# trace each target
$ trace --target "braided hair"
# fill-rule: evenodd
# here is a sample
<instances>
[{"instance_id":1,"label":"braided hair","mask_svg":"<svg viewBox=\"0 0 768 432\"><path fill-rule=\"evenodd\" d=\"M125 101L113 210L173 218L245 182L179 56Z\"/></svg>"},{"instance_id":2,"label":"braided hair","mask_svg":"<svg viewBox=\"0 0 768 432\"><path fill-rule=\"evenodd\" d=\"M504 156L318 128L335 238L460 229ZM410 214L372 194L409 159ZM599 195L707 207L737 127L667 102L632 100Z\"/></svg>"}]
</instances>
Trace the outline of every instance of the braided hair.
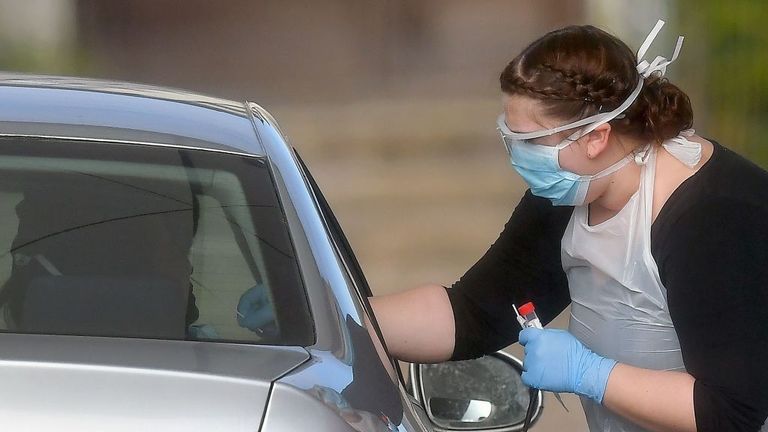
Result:
<instances>
[{"instance_id":1,"label":"braided hair","mask_svg":"<svg viewBox=\"0 0 768 432\"><path fill-rule=\"evenodd\" d=\"M601 112L608 112L620 106L635 88L639 79L635 54L624 42L604 31L590 25L582 26L570 26L550 32L532 43L508 64L500 76L501 90L510 95L522 95L541 101L548 115L568 121L579 119ZM682 90L658 75L651 75L645 81L639 96L625 112L623 116L610 122L616 132L658 143L678 135L682 130L692 127L693 115L689 98Z\"/></svg>"}]
</instances>

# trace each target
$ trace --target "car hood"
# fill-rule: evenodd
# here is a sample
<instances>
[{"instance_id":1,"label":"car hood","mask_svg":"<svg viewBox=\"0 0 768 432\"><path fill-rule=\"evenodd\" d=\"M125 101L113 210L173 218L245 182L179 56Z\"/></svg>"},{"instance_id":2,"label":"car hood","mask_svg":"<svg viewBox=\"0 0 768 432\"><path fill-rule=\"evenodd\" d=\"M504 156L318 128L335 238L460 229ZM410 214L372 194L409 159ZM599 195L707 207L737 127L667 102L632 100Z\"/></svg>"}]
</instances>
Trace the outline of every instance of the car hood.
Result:
<instances>
[{"instance_id":1,"label":"car hood","mask_svg":"<svg viewBox=\"0 0 768 432\"><path fill-rule=\"evenodd\" d=\"M57 336L2 334L0 340L0 415L7 430L43 431L185 431L257 431L266 406L272 382L310 358L305 349L294 347L272 347L196 342Z\"/></svg>"}]
</instances>

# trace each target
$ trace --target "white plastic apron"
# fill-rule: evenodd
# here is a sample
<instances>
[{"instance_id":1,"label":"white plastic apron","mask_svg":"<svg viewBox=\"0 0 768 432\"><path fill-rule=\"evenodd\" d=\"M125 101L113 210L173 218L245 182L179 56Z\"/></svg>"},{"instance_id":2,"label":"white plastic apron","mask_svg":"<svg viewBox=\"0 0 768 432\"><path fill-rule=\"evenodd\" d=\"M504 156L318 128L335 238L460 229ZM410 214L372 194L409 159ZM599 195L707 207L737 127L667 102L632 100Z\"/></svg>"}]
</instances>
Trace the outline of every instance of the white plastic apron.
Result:
<instances>
[{"instance_id":1,"label":"white plastic apron","mask_svg":"<svg viewBox=\"0 0 768 432\"><path fill-rule=\"evenodd\" d=\"M618 214L604 222L590 227L588 223L588 205L575 208L562 240L562 264L567 275L572 302L569 330L575 337L599 355L642 368L661 370L684 370L678 339L668 311L666 290L660 280L657 266L651 253L650 234L657 146L652 146L635 161L641 165L640 187ZM587 398L581 398L590 431L623 432L644 430ZM698 147L700 158L700 146L677 136L674 142L666 142L664 147L678 146L675 153ZM682 161L689 155L676 155Z\"/></svg>"}]
</instances>

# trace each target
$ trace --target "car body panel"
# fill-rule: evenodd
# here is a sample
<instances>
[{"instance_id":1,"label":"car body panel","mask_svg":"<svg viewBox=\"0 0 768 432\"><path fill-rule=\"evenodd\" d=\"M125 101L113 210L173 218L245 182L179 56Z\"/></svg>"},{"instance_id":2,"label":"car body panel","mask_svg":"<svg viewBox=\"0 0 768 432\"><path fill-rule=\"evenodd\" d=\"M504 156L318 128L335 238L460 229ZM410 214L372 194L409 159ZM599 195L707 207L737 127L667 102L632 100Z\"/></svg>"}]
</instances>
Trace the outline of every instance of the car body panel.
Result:
<instances>
[{"instance_id":1,"label":"car body panel","mask_svg":"<svg viewBox=\"0 0 768 432\"><path fill-rule=\"evenodd\" d=\"M209 100L202 96L196 99L186 94L171 90L150 92L135 90L131 92L120 88L117 83L86 80L55 81L48 77L37 79L14 79L6 75L0 75L0 133L7 135L45 136L112 140L171 145L195 148L199 147L248 154L263 154L254 135L253 128L242 103L215 99Z\"/></svg>"},{"instance_id":2,"label":"car body panel","mask_svg":"<svg viewBox=\"0 0 768 432\"><path fill-rule=\"evenodd\" d=\"M208 431L213 430L254 431L260 423L272 382L309 359L308 353L301 348L274 347L196 342L61 336L1 334L0 339L0 379L4 383L0 390L0 411L4 426L15 430L184 431Z\"/></svg>"}]
</instances>

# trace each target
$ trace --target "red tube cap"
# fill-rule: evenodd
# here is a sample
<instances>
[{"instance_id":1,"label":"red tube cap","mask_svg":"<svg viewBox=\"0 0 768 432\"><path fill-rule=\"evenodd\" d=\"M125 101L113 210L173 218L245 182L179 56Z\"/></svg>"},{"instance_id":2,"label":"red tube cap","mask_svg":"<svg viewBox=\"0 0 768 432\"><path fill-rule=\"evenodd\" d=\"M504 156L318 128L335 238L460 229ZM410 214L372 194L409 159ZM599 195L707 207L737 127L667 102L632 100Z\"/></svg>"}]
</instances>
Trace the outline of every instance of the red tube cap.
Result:
<instances>
[{"instance_id":1,"label":"red tube cap","mask_svg":"<svg viewBox=\"0 0 768 432\"><path fill-rule=\"evenodd\" d=\"M518 308L520 315L524 316L534 312L535 308L532 302L529 302L522 305Z\"/></svg>"}]
</instances>

